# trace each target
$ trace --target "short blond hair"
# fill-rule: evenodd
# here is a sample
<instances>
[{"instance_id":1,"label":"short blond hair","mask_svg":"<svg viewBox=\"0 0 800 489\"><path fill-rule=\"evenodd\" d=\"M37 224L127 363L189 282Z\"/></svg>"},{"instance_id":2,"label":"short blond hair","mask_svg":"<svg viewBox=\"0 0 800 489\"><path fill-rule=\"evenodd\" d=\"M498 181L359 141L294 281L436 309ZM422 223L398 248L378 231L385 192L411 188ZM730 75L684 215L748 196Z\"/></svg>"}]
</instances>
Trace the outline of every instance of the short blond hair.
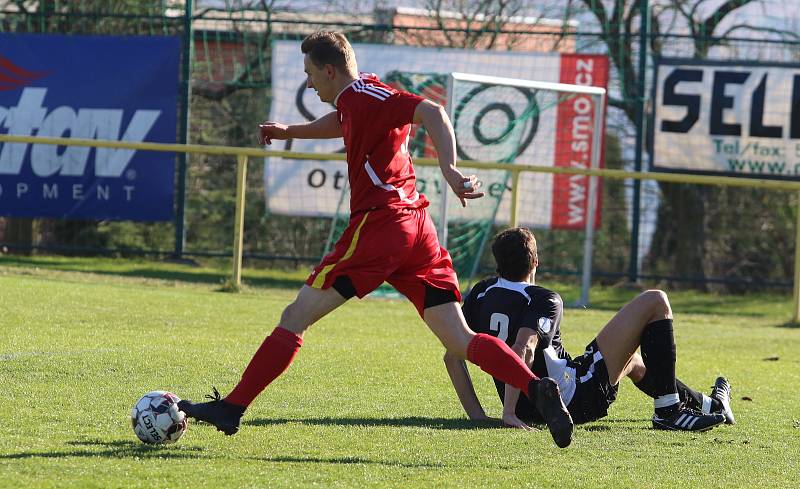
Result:
<instances>
[{"instance_id":1,"label":"short blond hair","mask_svg":"<svg viewBox=\"0 0 800 489\"><path fill-rule=\"evenodd\" d=\"M303 54L307 54L315 65L321 68L328 63L336 68L351 74L357 74L357 66L353 49L346 37L341 32L331 31L318 31L306 37L301 44L301 50Z\"/></svg>"}]
</instances>

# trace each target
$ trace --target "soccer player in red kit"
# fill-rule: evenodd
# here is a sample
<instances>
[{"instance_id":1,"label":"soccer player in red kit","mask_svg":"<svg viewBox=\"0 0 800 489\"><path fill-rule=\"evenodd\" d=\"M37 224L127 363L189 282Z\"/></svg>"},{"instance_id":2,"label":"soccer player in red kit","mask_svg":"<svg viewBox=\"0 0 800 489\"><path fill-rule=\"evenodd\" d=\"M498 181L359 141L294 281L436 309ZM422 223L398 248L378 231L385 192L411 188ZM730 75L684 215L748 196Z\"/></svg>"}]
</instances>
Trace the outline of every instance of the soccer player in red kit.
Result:
<instances>
[{"instance_id":1,"label":"soccer player in red kit","mask_svg":"<svg viewBox=\"0 0 800 489\"><path fill-rule=\"evenodd\" d=\"M415 174L407 146L411 123L423 124L437 151L441 172L462 203L482 196L475 175L465 176L456 168L454 130L442 106L421 97L386 86L373 74L359 74L353 50L346 38L338 32L316 32L301 43L308 88L314 89L322 102L332 103L337 109L309 123L289 125L269 121L260 125L260 143L269 145L273 139L343 137L347 154L348 175L351 192L349 225L330 254L314 269L292 304L284 309L279 323L253 356L237 386L222 400L215 390L215 400L201 404L182 400L179 407L189 416L212 424L229 436L237 432L244 411L265 387L287 369L302 344L305 329L354 296L363 297L387 281L411 301L424 321L451 354L471 361L490 374L518 388L532 400L546 422L557 445L565 448L571 441L573 424L553 379L536 377L505 343L492 336L470 331L461 312L459 286L449 253L439 244L433 222L425 209L429 203L425 196L417 192Z\"/></svg>"}]
</instances>

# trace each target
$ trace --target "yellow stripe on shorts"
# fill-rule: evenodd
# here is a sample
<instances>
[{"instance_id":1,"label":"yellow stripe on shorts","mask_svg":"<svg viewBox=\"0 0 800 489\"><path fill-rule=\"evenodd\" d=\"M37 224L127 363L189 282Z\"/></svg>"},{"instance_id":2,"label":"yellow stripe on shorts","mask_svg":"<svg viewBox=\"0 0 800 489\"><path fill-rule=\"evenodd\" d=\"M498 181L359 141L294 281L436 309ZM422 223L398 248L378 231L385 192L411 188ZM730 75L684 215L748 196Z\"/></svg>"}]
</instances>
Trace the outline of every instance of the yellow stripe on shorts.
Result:
<instances>
[{"instance_id":1,"label":"yellow stripe on shorts","mask_svg":"<svg viewBox=\"0 0 800 489\"><path fill-rule=\"evenodd\" d=\"M325 281L327 275L335 266L351 257L355 250L359 237L361 229L365 223L369 214L367 211L356 229L351 242L346 252L341 259L336 262L336 263L325 266L312 283L313 288L321 289Z\"/></svg>"}]
</instances>

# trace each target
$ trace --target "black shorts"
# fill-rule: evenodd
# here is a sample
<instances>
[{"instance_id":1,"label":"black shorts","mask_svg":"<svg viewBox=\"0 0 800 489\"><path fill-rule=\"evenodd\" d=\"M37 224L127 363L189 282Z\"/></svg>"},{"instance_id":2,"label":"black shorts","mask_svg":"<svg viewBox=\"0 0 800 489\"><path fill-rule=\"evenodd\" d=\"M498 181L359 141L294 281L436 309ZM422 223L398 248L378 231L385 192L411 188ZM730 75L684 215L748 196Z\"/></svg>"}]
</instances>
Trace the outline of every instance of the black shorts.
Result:
<instances>
[{"instance_id":1,"label":"black shorts","mask_svg":"<svg viewBox=\"0 0 800 489\"><path fill-rule=\"evenodd\" d=\"M557 370L549 372L550 376L558 383L565 402L575 424L587 423L601 418L607 415L608 407L616 400L618 385L611 385L609 380L607 367L594 339L582 355L568 361ZM543 423L541 416L525 396L520 396L516 409L517 416L522 420L537 423ZM502 402L504 392L502 388L504 384L496 382L499 394Z\"/></svg>"},{"instance_id":2,"label":"black shorts","mask_svg":"<svg viewBox=\"0 0 800 489\"><path fill-rule=\"evenodd\" d=\"M571 366L575 368L575 391L567 407L576 425L597 420L606 416L610 405L617 399L618 385L611 385L605 361L600 353L595 339L586 347L586 351L580 356L573 359Z\"/></svg>"}]
</instances>

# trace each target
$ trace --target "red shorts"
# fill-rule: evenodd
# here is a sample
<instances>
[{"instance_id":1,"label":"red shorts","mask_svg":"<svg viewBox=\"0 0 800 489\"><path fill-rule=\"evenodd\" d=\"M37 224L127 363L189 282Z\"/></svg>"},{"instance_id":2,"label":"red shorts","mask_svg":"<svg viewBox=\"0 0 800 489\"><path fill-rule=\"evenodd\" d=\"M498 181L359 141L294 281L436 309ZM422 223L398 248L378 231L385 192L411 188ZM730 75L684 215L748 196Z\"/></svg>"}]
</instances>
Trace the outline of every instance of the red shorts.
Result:
<instances>
[{"instance_id":1,"label":"red shorts","mask_svg":"<svg viewBox=\"0 0 800 489\"><path fill-rule=\"evenodd\" d=\"M459 285L449 252L440 246L433 222L424 208L414 209L394 209L389 208L368 211L352 216L346 230L336 244L334 250L326 256L307 279L306 284L317 289L326 289L332 286L338 276L348 276L359 298L364 297L386 281L412 301L421 316L423 315L426 285L454 292L456 299L460 301Z\"/></svg>"}]
</instances>

